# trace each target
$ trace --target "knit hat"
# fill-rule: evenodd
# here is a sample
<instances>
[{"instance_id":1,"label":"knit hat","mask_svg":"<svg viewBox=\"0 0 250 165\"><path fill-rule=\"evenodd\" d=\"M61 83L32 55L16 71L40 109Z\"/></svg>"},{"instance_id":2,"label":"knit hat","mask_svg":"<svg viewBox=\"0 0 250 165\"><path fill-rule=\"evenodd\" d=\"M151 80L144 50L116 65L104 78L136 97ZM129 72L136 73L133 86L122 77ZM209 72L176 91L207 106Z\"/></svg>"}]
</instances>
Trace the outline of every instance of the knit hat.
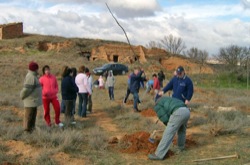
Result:
<instances>
[{"instance_id":1,"label":"knit hat","mask_svg":"<svg viewBox=\"0 0 250 165\"><path fill-rule=\"evenodd\" d=\"M29 63L29 70L34 71L38 70L39 67L38 64L32 61L32 62Z\"/></svg>"}]
</instances>

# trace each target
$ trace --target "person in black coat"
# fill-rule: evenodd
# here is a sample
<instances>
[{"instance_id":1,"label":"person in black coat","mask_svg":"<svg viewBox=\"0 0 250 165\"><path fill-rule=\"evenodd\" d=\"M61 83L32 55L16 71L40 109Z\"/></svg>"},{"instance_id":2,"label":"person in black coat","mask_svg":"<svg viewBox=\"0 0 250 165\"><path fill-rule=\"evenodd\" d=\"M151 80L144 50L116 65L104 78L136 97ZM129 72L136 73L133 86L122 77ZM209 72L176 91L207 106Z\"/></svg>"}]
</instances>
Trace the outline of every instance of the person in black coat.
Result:
<instances>
[{"instance_id":1,"label":"person in black coat","mask_svg":"<svg viewBox=\"0 0 250 165\"><path fill-rule=\"evenodd\" d=\"M72 76L71 77L72 71L69 67L68 70L67 68L63 74L63 78L61 84L61 93L63 101L65 105L65 122L67 126L71 121L72 124L76 124L75 123L73 116L74 102L76 98L78 90L78 88L75 83Z\"/></svg>"},{"instance_id":2,"label":"person in black coat","mask_svg":"<svg viewBox=\"0 0 250 165\"><path fill-rule=\"evenodd\" d=\"M163 86L163 82L165 79L165 75L161 69L160 72L158 74L158 79L160 83L160 87L162 88Z\"/></svg>"}]
</instances>

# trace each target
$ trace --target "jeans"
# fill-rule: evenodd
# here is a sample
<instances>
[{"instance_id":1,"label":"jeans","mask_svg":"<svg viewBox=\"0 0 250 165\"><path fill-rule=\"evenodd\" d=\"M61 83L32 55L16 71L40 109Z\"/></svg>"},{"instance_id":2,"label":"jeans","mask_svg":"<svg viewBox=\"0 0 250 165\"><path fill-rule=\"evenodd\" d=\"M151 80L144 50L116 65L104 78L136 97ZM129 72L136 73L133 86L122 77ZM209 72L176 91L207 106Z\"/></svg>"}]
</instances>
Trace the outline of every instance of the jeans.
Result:
<instances>
[{"instance_id":1,"label":"jeans","mask_svg":"<svg viewBox=\"0 0 250 165\"><path fill-rule=\"evenodd\" d=\"M88 100L88 93L78 93L79 100L79 104L78 115L81 117L86 117L87 106Z\"/></svg>"},{"instance_id":2,"label":"jeans","mask_svg":"<svg viewBox=\"0 0 250 165\"><path fill-rule=\"evenodd\" d=\"M132 93L133 95L134 101L133 106L134 110L138 110L138 106L137 108L138 103L140 103L138 92L134 92Z\"/></svg>"},{"instance_id":3,"label":"jeans","mask_svg":"<svg viewBox=\"0 0 250 165\"><path fill-rule=\"evenodd\" d=\"M89 95L88 98L88 103L87 108L89 112L92 112L92 95Z\"/></svg>"},{"instance_id":4,"label":"jeans","mask_svg":"<svg viewBox=\"0 0 250 165\"><path fill-rule=\"evenodd\" d=\"M60 108L61 107L60 111L61 113L65 113L65 104L63 99L61 102Z\"/></svg>"},{"instance_id":5,"label":"jeans","mask_svg":"<svg viewBox=\"0 0 250 165\"><path fill-rule=\"evenodd\" d=\"M179 148L181 150L185 148L186 135L186 131L187 123L190 117L190 113L189 109L185 107L181 107L173 112L173 113L170 117L169 121L165 129L161 140L156 150L155 155L161 159L163 159L168 151L172 143L174 137L177 132L178 137L177 144Z\"/></svg>"},{"instance_id":6,"label":"jeans","mask_svg":"<svg viewBox=\"0 0 250 165\"><path fill-rule=\"evenodd\" d=\"M125 97L123 102L126 103L130 93L131 93L130 90L130 88L128 86L127 89Z\"/></svg>"},{"instance_id":7,"label":"jeans","mask_svg":"<svg viewBox=\"0 0 250 165\"><path fill-rule=\"evenodd\" d=\"M109 96L110 100L114 100L114 87L108 87L109 92Z\"/></svg>"}]
</instances>

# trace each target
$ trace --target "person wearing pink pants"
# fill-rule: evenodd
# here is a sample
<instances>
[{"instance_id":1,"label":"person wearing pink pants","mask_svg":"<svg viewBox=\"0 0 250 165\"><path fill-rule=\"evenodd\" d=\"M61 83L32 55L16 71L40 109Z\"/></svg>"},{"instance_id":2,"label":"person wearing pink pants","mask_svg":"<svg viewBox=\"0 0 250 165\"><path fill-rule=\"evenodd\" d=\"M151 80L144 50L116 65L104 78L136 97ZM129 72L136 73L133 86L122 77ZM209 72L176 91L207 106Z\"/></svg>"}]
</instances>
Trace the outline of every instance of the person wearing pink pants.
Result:
<instances>
[{"instance_id":1,"label":"person wearing pink pants","mask_svg":"<svg viewBox=\"0 0 250 165\"><path fill-rule=\"evenodd\" d=\"M47 65L45 65L42 70L43 72L43 76L41 76L39 80L42 87L42 96L44 112L44 118L48 126L51 126L50 111L50 103L52 104L54 109L55 115L55 124L60 127L61 127L65 126L60 121L60 106L57 95L58 91L58 85L56 77L50 73L50 67Z\"/></svg>"}]
</instances>

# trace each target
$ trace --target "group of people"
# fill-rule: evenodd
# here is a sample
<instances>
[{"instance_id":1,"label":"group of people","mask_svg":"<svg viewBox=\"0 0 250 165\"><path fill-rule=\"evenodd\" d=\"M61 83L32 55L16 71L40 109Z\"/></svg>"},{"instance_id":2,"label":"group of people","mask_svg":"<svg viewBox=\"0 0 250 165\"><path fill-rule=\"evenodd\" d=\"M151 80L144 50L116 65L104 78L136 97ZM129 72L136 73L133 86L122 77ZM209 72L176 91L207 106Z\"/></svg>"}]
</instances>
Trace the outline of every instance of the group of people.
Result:
<instances>
[{"instance_id":1,"label":"group of people","mask_svg":"<svg viewBox=\"0 0 250 165\"><path fill-rule=\"evenodd\" d=\"M104 88L108 89L109 96L110 100L114 100L114 92L115 78L113 74L113 71L111 70L107 71L104 74L104 76L102 75L99 76L98 80L94 81L97 83L95 83L99 88L100 89L106 89ZM104 79L103 77L105 77L105 81Z\"/></svg>"},{"instance_id":2,"label":"group of people","mask_svg":"<svg viewBox=\"0 0 250 165\"><path fill-rule=\"evenodd\" d=\"M170 81L163 88L163 80L165 80L165 76L161 70L158 75L154 74L152 75L153 79L150 84L155 94L155 104L154 109L157 114L158 118L166 125L162 138L157 148L155 153L149 154L148 156L150 160L163 160L170 147L174 137L177 132L178 137L177 144L179 152L183 151L185 147L187 123L190 117L190 111L187 106L192 98L194 89L192 80L187 76L183 67L180 66L175 70L174 75ZM138 67L135 67L132 73L128 77L128 85L126 94L123 102L126 103L129 95L131 92L133 95L133 99L134 103L133 106L134 112L140 112L137 105L141 102L138 95L140 87L140 82L145 81L145 77L143 77L144 70ZM162 95L172 89L172 97L167 97Z\"/></svg>"},{"instance_id":3,"label":"group of people","mask_svg":"<svg viewBox=\"0 0 250 165\"><path fill-rule=\"evenodd\" d=\"M42 69L43 75L38 79L38 71L39 67L36 62L30 62L28 67L29 69L27 74L25 78L23 87L20 93L20 96L23 101L25 109L24 116L24 131L31 133L35 128L35 124L37 112L37 107L43 104L44 114L44 119L48 127L52 126L51 122L50 113L50 104L52 104L55 114L55 124L60 127L67 126L70 124L74 124L76 123L74 119L76 101L77 95L79 100L78 116L83 117L87 117L87 109L90 114L92 111L92 101L91 97L92 93L92 83L93 79L90 73L88 68L84 66L80 66L77 73L76 68L71 68L67 66L63 67L61 86L61 92L62 100L60 106L59 100L57 95L59 91L58 83L56 78L50 71L50 67L46 64ZM60 113L65 113L65 120L64 125L60 120Z\"/></svg>"},{"instance_id":4,"label":"group of people","mask_svg":"<svg viewBox=\"0 0 250 165\"><path fill-rule=\"evenodd\" d=\"M61 90L62 100L61 107L57 95L59 90L56 77L50 73L50 67L46 64L42 69L43 75L38 79L38 64L34 62L30 62L28 67L29 69L24 81L24 85L20 93L20 96L23 101L25 110L24 113L24 130L30 133L35 129L35 125L38 106L43 105L45 122L49 127L51 126L50 111L50 103L53 107L55 112L55 124L60 127L65 126L60 120L60 111L65 114L65 125L75 124L74 118L76 101L77 95L79 100L78 115L81 117L86 117L87 111L92 112L92 101L91 97L93 89L92 87L93 79L89 71L89 69L84 66L80 66L77 73L76 69L65 66L62 73ZM185 148L186 132L187 123L190 117L190 111L187 107L193 95L193 84L191 79L187 76L183 67L179 66L175 72L176 73L168 83L163 88L163 80L166 78L162 71L157 75L153 73L153 83L152 87L156 95L154 109L160 119L166 126L166 127L161 140L156 150L156 152L148 155L149 159L154 160L163 160L170 147L176 132L178 136L177 144L180 151L181 151ZM138 94L141 86L141 82L145 80L145 76L142 76L144 72L143 68L135 67L133 71L128 78L128 83L126 95L123 101L125 104L130 93L133 94L133 108L135 112L140 112L138 105L141 101ZM114 89L115 79L111 70L109 71L106 80L106 86L108 87L110 100L114 100ZM162 96L169 90L173 91L172 97Z\"/></svg>"}]
</instances>

